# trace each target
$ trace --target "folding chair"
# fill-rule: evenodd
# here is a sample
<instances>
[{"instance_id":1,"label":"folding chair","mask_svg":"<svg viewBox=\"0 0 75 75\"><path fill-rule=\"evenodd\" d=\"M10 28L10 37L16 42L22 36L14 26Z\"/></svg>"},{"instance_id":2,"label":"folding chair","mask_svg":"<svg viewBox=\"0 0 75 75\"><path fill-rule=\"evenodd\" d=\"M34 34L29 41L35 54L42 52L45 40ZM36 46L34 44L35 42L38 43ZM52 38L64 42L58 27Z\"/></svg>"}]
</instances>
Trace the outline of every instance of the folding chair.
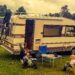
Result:
<instances>
[{"instance_id":1,"label":"folding chair","mask_svg":"<svg viewBox=\"0 0 75 75\"><path fill-rule=\"evenodd\" d=\"M42 59L42 63L43 65L43 60L44 60L42 56L43 54L47 54L47 46L39 46L39 52L40 56Z\"/></svg>"},{"instance_id":2,"label":"folding chair","mask_svg":"<svg viewBox=\"0 0 75 75\"><path fill-rule=\"evenodd\" d=\"M39 53L42 54L46 54L47 52L47 46L39 46Z\"/></svg>"}]
</instances>

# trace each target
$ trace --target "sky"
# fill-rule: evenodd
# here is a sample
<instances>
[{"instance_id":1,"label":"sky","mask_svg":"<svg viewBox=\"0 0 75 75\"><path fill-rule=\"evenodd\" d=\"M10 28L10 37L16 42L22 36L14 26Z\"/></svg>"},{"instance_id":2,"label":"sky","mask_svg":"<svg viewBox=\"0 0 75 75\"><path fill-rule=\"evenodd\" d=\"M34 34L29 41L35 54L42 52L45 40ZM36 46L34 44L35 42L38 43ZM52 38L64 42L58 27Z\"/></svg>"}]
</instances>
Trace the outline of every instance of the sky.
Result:
<instances>
[{"instance_id":1,"label":"sky","mask_svg":"<svg viewBox=\"0 0 75 75\"><path fill-rule=\"evenodd\" d=\"M60 12L62 6L67 5L68 5L69 10L72 14L73 13L75 12L75 0L0 0L0 5L2 5L6 4L9 9L10 7L12 11L15 11L17 9L19 8L17 7L24 6L25 10L26 8L27 13L42 13L40 14L51 13Z\"/></svg>"}]
</instances>

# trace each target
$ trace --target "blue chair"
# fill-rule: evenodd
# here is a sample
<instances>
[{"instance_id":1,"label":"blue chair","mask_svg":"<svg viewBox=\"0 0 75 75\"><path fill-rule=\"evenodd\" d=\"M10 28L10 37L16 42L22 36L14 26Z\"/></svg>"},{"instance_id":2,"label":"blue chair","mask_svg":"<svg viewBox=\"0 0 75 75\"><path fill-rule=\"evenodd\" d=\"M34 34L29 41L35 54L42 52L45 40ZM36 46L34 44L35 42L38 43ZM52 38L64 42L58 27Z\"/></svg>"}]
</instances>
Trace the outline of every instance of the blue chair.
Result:
<instances>
[{"instance_id":1,"label":"blue chair","mask_svg":"<svg viewBox=\"0 0 75 75\"><path fill-rule=\"evenodd\" d=\"M39 46L39 53L42 54L46 54L47 52L47 46Z\"/></svg>"},{"instance_id":2,"label":"blue chair","mask_svg":"<svg viewBox=\"0 0 75 75\"><path fill-rule=\"evenodd\" d=\"M41 57L42 55L43 54L47 54L47 46L39 46L39 53ZM42 63L43 65L43 60L46 60L42 58Z\"/></svg>"},{"instance_id":3,"label":"blue chair","mask_svg":"<svg viewBox=\"0 0 75 75\"><path fill-rule=\"evenodd\" d=\"M47 46L39 46L39 49L37 54L36 55L37 58L40 58L42 54L46 54L47 52Z\"/></svg>"}]
</instances>

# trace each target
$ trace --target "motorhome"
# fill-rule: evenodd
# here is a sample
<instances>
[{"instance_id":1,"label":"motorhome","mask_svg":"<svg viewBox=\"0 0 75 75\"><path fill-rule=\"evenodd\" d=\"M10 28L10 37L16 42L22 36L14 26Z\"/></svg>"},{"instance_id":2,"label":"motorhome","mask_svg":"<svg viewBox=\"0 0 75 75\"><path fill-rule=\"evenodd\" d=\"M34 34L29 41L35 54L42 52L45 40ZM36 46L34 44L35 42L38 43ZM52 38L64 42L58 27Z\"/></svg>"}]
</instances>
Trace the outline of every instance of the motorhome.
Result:
<instances>
[{"instance_id":1,"label":"motorhome","mask_svg":"<svg viewBox=\"0 0 75 75\"><path fill-rule=\"evenodd\" d=\"M19 44L20 43L24 46L25 43L29 49L34 51L38 51L39 50L39 46L46 45L49 51L53 52L64 51L71 51L75 46L75 21L73 20L61 17L46 17L40 16L42 17L37 16L39 17L35 17L31 16L33 17L21 16L12 16L10 20L10 24L9 35L5 40L4 38L4 41L2 45L2 47L6 48L8 50L14 54L18 53L20 51Z\"/></svg>"}]
</instances>

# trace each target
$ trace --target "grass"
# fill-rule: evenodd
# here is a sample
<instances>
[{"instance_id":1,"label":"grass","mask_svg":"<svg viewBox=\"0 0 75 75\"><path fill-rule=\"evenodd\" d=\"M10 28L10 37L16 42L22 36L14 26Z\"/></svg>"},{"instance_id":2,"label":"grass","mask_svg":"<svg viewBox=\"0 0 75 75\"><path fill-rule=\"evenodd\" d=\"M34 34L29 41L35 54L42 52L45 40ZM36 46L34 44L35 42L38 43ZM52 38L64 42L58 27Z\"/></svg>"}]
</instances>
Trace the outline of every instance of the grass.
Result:
<instances>
[{"instance_id":1,"label":"grass","mask_svg":"<svg viewBox=\"0 0 75 75\"><path fill-rule=\"evenodd\" d=\"M41 62L37 62L38 68L39 69L34 69L30 68L24 69L21 67L21 64L19 60L18 56L15 56L8 53L7 51L0 47L0 75L74 75L74 74L67 72L63 72L62 69L64 64L68 59L69 61L68 57L64 57L61 61L60 63L60 60L55 61L55 66L53 67L50 66L48 62L45 62L42 66Z\"/></svg>"}]
</instances>

